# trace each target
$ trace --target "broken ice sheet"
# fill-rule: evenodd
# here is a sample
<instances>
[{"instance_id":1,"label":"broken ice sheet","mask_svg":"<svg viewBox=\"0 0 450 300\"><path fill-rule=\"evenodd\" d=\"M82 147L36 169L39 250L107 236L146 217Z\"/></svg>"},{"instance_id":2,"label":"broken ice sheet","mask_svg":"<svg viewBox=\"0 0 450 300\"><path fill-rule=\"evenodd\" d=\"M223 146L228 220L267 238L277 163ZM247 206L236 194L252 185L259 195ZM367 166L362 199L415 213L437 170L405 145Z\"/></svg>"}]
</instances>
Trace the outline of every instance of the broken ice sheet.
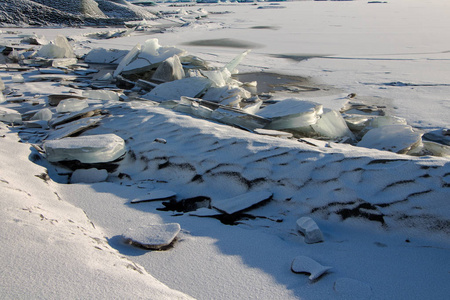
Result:
<instances>
[{"instance_id":1,"label":"broken ice sheet","mask_svg":"<svg viewBox=\"0 0 450 300\"><path fill-rule=\"evenodd\" d=\"M213 119L226 124L236 126L250 131L267 126L267 124L270 124L270 120L264 118L259 116L247 113L241 110L230 107L223 106L218 108L211 113L211 119Z\"/></svg>"},{"instance_id":2,"label":"broken ice sheet","mask_svg":"<svg viewBox=\"0 0 450 300\"><path fill-rule=\"evenodd\" d=\"M93 49L85 56L84 61L86 62L93 63L114 64L118 64L128 53L129 52L125 50L109 49L100 48L96 48L94 49Z\"/></svg>"},{"instance_id":3,"label":"broken ice sheet","mask_svg":"<svg viewBox=\"0 0 450 300\"><path fill-rule=\"evenodd\" d=\"M324 109L323 113L320 117L316 124L311 125L315 132L319 135L324 137L331 138L348 137L355 140L355 137L348 127L345 121L339 112L329 109Z\"/></svg>"},{"instance_id":4,"label":"broken ice sheet","mask_svg":"<svg viewBox=\"0 0 450 300\"><path fill-rule=\"evenodd\" d=\"M125 242L129 244L137 246L141 248L152 250L164 250L172 244L181 229L180 225L177 223L170 223L166 224L159 224L143 226L136 228L130 228L122 235Z\"/></svg>"},{"instance_id":5,"label":"broken ice sheet","mask_svg":"<svg viewBox=\"0 0 450 300\"><path fill-rule=\"evenodd\" d=\"M293 261L291 265L291 270L295 273L308 273L310 274L309 279L312 280L316 280L326 272L332 268L330 267L321 265L321 264L307 256L297 256Z\"/></svg>"},{"instance_id":6,"label":"broken ice sheet","mask_svg":"<svg viewBox=\"0 0 450 300\"><path fill-rule=\"evenodd\" d=\"M401 154L404 154L420 145L422 134L414 131L412 127L407 125L389 125L369 130L363 137L361 141L356 146L389 151Z\"/></svg>"},{"instance_id":7,"label":"broken ice sheet","mask_svg":"<svg viewBox=\"0 0 450 300\"><path fill-rule=\"evenodd\" d=\"M153 190L148 194L134 199L129 202L133 204L144 202L161 201L174 200L176 196L176 193L172 191L168 190Z\"/></svg>"},{"instance_id":8,"label":"broken ice sheet","mask_svg":"<svg viewBox=\"0 0 450 300\"><path fill-rule=\"evenodd\" d=\"M76 160L82 163L94 163L111 162L121 157L126 152L124 140L115 134L104 134L98 135L72 137L56 140L47 141L43 144L47 159L51 162L54 162Z\"/></svg>"},{"instance_id":9,"label":"broken ice sheet","mask_svg":"<svg viewBox=\"0 0 450 300\"><path fill-rule=\"evenodd\" d=\"M155 72L152 77L152 79L164 82L177 80L181 79L185 77L185 73L182 65L178 56L175 55L163 61L157 68Z\"/></svg>"},{"instance_id":10,"label":"broken ice sheet","mask_svg":"<svg viewBox=\"0 0 450 300\"><path fill-rule=\"evenodd\" d=\"M93 118L83 118L79 120L68 123L57 127L54 131L50 132L46 139L48 140L52 140L61 139L75 134L95 126L101 121L101 117L95 117Z\"/></svg>"},{"instance_id":11,"label":"broken ice sheet","mask_svg":"<svg viewBox=\"0 0 450 300\"><path fill-rule=\"evenodd\" d=\"M228 214L232 214L243 211L263 202L267 201L271 199L273 195L270 191L253 191L243 194L239 195L235 197L226 199L218 200L213 200L211 204L213 208Z\"/></svg>"},{"instance_id":12,"label":"broken ice sheet","mask_svg":"<svg viewBox=\"0 0 450 300\"><path fill-rule=\"evenodd\" d=\"M101 100L119 101L120 97L120 94L114 91L106 90L87 90L83 91L82 96L90 99Z\"/></svg>"},{"instance_id":13,"label":"broken ice sheet","mask_svg":"<svg viewBox=\"0 0 450 300\"><path fill-rule=\"evenodd\" d=\"M38 51L37 55L38 57L51 58L72 58L76 57L71 46L65 37L61 35L58 35L55 39L55 40L46 45L42 46L40 50Z\"/></svg>"},{"instance_id":14,"label":"broken ice sheet","mask_svg":"<svg viewBox=\"0 0 450 300\"><path fill-rule=\"evenodd\" d=\"M160 102L167 100L177 100L181 98L181 96L193 97L197 97L205 90L210 86L210 82L207 78L199 77L191 77L164 83L159 85L151 91L143 96L143 98Z\"/></svg>"}]
</instances>

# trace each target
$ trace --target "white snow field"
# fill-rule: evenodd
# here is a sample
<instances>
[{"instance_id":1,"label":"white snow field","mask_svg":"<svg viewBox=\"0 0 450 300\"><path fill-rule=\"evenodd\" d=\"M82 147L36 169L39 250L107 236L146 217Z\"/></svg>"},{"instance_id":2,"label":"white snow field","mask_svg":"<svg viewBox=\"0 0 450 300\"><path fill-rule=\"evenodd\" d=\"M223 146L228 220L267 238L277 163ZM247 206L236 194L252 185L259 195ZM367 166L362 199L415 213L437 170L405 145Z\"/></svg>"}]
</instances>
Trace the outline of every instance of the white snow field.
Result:
<instances>
[{"instance_id":1,"label":"white snow field","mask_svg":"<svg viewBox=\"0 0 450 300\"><path fill-rule=\"evenodd\" d=\"M0 56L0 215L2 243L0 247L0 294L2 299L288 299L447 299L450 291L450 160L448 155L450 102L450 17L450 1L389 0L379 1L317 1L233 3L181 6L162 4L150 9L162 17L141 23L143 29L107 28L48 28L26 27L0 28L0 50L10 57ZM140 79L134 89L110 84L114 76L118 83L127 64L117 65L122 58L159 56L158 51L138 52L156 38L161 50L168 49L182 62L220 68L197 80L206 83L203 89L236 83L228 76L232 59L251 48L237 67L239 74L232 77L249 84L242 86L262 97L266 119L236 110L237 99L251 100L242 89L230 89L220 95L229 106L189 98L171 99L183 95L183 89L166 90L151 78ZM322 119L320 112L340 111L353 131L343 139L299 138L297 130L243 129L245 123L256 127L285 112L269 109L278 101L294 98L304 100L309 110L308 125ZM49 41L65 36L78 59L77 66L69 56L48 61L37 59L26 49L43 47L20 41L34 34ZM399 154L382 139L384 134L395 147L428 147L443 156ZM151 86L170 98L165 102L156 102L143 98ZM161 73L180 67L173 55ZM355 145L371 128L377 138ZM238 126L231 126L236 115L247 119ZM380 143L386 151L361 147ZM201 76L201 71L191 70L185 76ZM82 58L93 49L88 66ZM186 78L167 86L182 87ZM221 110L224 120L210 118ZM259 113L259 106L253 106L248 111ZM352 115L362 106L365 114ZM440 142L428 146L426 138ZM52 43L45 48L59 52ZM409 133L395 138L393 132ZM133 65L146 68L144 61ZM380 111L388 117L378 119Z\"/></svg>"}]
</instances>

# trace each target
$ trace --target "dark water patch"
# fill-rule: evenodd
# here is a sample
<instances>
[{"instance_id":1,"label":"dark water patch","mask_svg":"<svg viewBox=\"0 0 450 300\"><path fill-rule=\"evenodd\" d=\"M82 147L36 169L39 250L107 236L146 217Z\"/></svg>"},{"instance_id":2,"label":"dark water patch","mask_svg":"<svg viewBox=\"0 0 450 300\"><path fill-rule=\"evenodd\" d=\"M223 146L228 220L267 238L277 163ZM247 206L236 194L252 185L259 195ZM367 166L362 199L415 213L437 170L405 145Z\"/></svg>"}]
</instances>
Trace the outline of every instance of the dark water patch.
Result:
<instances>
[{"instance_id":1,"label":"dark water patch","mask_svg":"<svg viewBox=\"0 0 450 300\"><path fill-rule=\"evenodd\" d=\"M230 38L223 38L219 39L213 39L197 40L189 42L183 43L183 45L192 46L198 46L215 47L238 48L249 49L262 48L263 46L259 44L241 40Z\"/></svg>"}]
</instances>

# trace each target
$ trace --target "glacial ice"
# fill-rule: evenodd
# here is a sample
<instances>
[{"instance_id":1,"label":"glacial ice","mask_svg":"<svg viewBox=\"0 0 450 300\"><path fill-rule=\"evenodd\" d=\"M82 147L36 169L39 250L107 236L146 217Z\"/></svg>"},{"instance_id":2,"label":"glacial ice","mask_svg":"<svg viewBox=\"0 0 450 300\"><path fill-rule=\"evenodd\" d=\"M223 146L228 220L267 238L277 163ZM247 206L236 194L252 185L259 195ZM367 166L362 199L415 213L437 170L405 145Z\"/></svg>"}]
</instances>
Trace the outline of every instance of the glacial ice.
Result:
<instances>
[{"instance_id":1,"label":"glacial ice","mask_svg":"<svg viewBox=\"0 0 450 300\"><path fill-rule=\"evenodd\" d=\"M173 56L168 58L161 63L157 68L155 72L152 77L152 79L162 81L164 82L177 80L181 79L185 77L185 73L182 65L177 54Z\"/></svg>"},{"instance_id":2,"label":"glacial ice","mask_svg":"<svg viewBox=\"0 0 450 300\"><path fill-rule=\"evenodd\" d=\"M323 112L323 105L314 102L301 100L293 98L289 98L261 109L257 114L265 118L271 119L270 124L265 128L268 129L280 130L285 129L294 129L316 124L320 116Z\"/></svg>"},{"instance_id":3,"label":"glacial ice","mask_svg":"<svg viewBox=\"0 0 450 300\"><path fill-rule=\"evenodd\" d=\"M4 107L0 107L0 121L16 124L22 124L22 117L20 113L18 111Z\"/></svg>"},{"instance_id":4,"label":"glacial ice","mask_svg":"<svg viewBox=\"0 0 450 300\"><path fill-rule=\"evenodd\" d=\"M44 148L47 158L50 162L54 162L76 160L82 163L94 163L111 162L121 157L126 151L124 140L115 134L103 134L101 135L95 135L74 137L70 137L57 140L46 141L44 144Z\"/></svg>"},{"instance_id":5,"label":"glacial ice","mask_svg":"<svg viewBox=\"0 0 450 300\"><path fill-rule=\"evenodd\" d=\"M108 176L108 172L104 169L101 169L91 168L89 169L78 169L73 172L71 176L70 181L72 183L91 183L102 182L106 180Z\"/></svg>"},{"instance_id":6,"label":"glacial ice","mask_svg":"<svg viewBox=\"0 0 450 300\"><path fill-rule=\"evenodd\" d=\"M178 80L164 83L159 85L148 93L142 96L143 98L160 102L166 100L178 100L181 96L194 97L198 97L202 93L210 86L210 82L207 78L199 77L189 77Z\"/></svg>"},{"instance_id":7,"label":"glacial ice","mask_svg":"<svg viewBox=\"0 0 450 300\"><path fill-rule=\"evenodd\" d=\"M57 113L76 112L81 111L89 106L86 100L82 100L75 98L69 98L60 101L56 108Z\"/></svg>"},{"instance_id":8,"label":"glacial ice","mask_svg":"<svg viewBox=\"0 0 450 300\"><path fill-rule=\"evenodd\" d=\"M307 256L297 256L293 261L291 265L291 270L296 273L308 273L310 274L309 279L312 280L316 280L326 272L332 268L330 267L321 265L321 264Z\"/></svg>"},{"instance_id":9,"label":"glacial ice","mask_svg":"<svg viewBox=\"0 0 450 300\"><path fill-rule=\"evenodd\" d=\"M273 194L271 192L262 190L264 191L253 191L231 198L219 200L215 200L211 203L212 207L227 214L233 214L250 208L260 203L271 199Z\"/></svg>"},{"instance_id":10,"label":"glacial ice","mask_svg":"<svg viewBox=\"0 0 450 300\"><path fill-rule=\"evenodd\" d=\"M314 220L309 217L302 217L296 221L297 226L297 230L304 234L304 241L309 244L323 242L323 236L321 231Z\"/></svg>"},{"instance_id":11,"label":"glacial ice","mask_svg":"<svg viewBox=\"0 0 450 300\"><path fill-rule=\"evenodd\" d=\"M381 127L370 129L356 146L389 151L401 154L405 154L412 149L420 145L422 134L414 131L412 127L408 125L387 125Z\"/></svg>"},{"instance_id":12,"label":"glacial ice","mask_svg":"<svg viewBox=\"0 0 450 300\"><path fill-rule=\"evenodd\" d=\"M139 247L151 250L161 250L168 246L172 243L179 233L181 229L180 225L177 223L168 223L166 224L159 224L143 226L136 228L130 228L123 234L123 238L125 242Z\"/></svg>"}]
</instances>

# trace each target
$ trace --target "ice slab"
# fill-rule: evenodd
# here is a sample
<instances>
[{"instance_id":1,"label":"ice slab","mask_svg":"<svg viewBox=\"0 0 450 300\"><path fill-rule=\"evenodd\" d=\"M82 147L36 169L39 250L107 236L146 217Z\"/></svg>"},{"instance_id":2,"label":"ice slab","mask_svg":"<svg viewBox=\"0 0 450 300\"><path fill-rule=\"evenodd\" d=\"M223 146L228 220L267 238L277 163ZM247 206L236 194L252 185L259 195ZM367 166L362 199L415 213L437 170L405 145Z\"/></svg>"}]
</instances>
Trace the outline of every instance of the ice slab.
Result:
<instances>
[{"instance_id":1,"label":"ice slab","mask_svg":"<svg viewBox=\"0 0 450 300\"><path fill-rule=\"evenodd\" d=\"M371 119L368 124L368 127L375 128L376 128L389 125L407 125L406 119L394 116L378 116Z\"/></svg>"},{"instance_id":2,"label":"ice slab","mask_svg":"<svg viewBox=\"0 0 450 300\"><path fill-rule=\"evenodd\" d=\"M176 55L175 55L171 57L162 62L157 68L155 72L152 77L152 79L162 81L164 82L177 80L181 79L185 77L185 73L182 65L178 56Z\"/></svg>"},{"instance_id":3,"label":"ice slab","mask_svg":"<svg viewBox=\"0 0 450 300\"><path fill-rule=\"evenodd\" d=\"M12 82L17 83L24 83L25 81L24 77L20 74L16 74L11 77L12 81Z\"/></svg>"},{"instance_id":4,"label":"ice slab","mask_svg":"<svg viewBox=\"0 0 450 300\"><path fill-rule=\"evenodd\" d=\"M56 68L61 67L65 67L77 64L78 61L77 58L59 58L57 59L53 59L52 62L52 67Z\"/></svg>"},{"instance_id":5,"label":"ice slab","mask_svg":"<svg viewBox=\"0 0 450 300\"><path fill-rule=\"evenodd\" d=\"M355 137L348 127L345 121L339 112L329 109L324 109L322 114L316 124L311 125L315 132L321 136L331 138L348 137L355 140Z\"/></svg>"},{"instance_id":6,"label":"ice slab","mask_svg":"<svg viewBox=\"0 0 450 300\"><path fill-rule=\"evenodd\" d=\"M295 273L308 273L310 274L309 279L312 280L316 280L326 272L332 268L330 267L321 265L321 264L307 256L297 256L293 261L291 265L291 270Z\"/></svg>"},{"instance_id":7,"label":"ice slab","mask_svg":"<svg viewBox=\"0 0 450 300\"><path fill-rule=\"evenodd\" d=\"M202 99L231 106L237 105L242 99L247 99L251 97L250 92L240 87L227 85L222 87L210 87L202 98Z\"/></svg>"},{"instance_id":8,"label":"ice slab","mask_svg":"<svg viewBox=\"0 0 450 300\"><path fill-rule=\"evenodd\" d=\"M388 125L369 130L363 137L361 141L357 145L357 146L395 152L400 154L404 154L420 145L422 134L414 131L412 127L407 125Z\"/></svg>"},{"instance_id":9,"label":"ice slab","mask_svg":"<svg viewBox=\"0 0 450 300\"><path fill-rule=\"evenodd\" d=\"M98 135L72 137L56 140L47 141L43 144L47 159L51 162L54 162L76 160L82 163L94 163L111 162L121 157L126 151L124 140L115 134L104 134Z\"/></svg>"},{"instance_id":10,"label":"ice slab","mask_svg":"<svg viewBox=\"0 0 450 300\"><path fill-rule=\"evenodd\" d=\"M101 169L91 168L89 169L78 169L73 172L71 176L70 181L72 183L91 183L102 182L106 180L108 176L108 172L104 169Z\"/></svg>"},{"instance_id":11,"label":"ice slab","mask_svg":"<svg viewBox=\"0 0 450 300\"><path fill-rule=\"evenodd\" d=\"M137 56L141 50L142 46L140 44L136 44L127 54L120 62L113 74L114 77L117 77L129 63L133 61Z\"/></svg>"},{"instance_id":12,"label":"ice slab","mask_svg":"<svg viewBox=\"0 0 450 300\"><path fill-rule=\"evenodd\" d=\"M193 97L198 97L202 93L210 86L210 82L207 78L199 77L190 77L174 81L164 83L159 85L151 91L143 96L143 98L160 102L167 100L179 100L182 96Z\"/></svg>"},{"instance_id":13,"label":"ice slab","mask_svg":"<svg viewBox=\"0 0 450 300\"><path fill-rule=\"evenodd\" d=\"M76 112L81 111L89 106L86 100L83 100L75 98L70 98L60 101L56 108L57 113Z\"/></svg>"},{"instance_id":14,"label":"ice slab","mask_svg":"<svg viewBox=\"0 0 450 300\"><path fill-rule=\"evenodd\" d=\"M123 58L127 55L129 51L124 50L112 49L98 48L94 48L96 49L93 49L85 56L84 61L90 63L114 64L119 64Z\"/></svg>"},{"instance_id":15,"label":"ice slab","mask_svg":"<svg viewBox=\"0 0 450 300\"><path fill-rule=\"evenodd\" d=\"M120 99L120 94L114 91L106 90L87 90L83 91L82 96L90 99L101 100L119 101Z\"/></svg>"},{"instance_id":16,"label":"ice slab","mask_svg":"<svg viewBox=\"0 0 450 300\"><path fill-rule=\"evenodd\" d=\"M167 224L160 224L143 226L136 228L131 228L126 231L123 235L125 242L139 247L151 250L162 250L170 245L174 240L179 233L181 229L180 225L177 223L169 223Z\"/></svg>"},{"instance_id":17,"label":"ice slab","mask_svg":"<svg viewBox=\"0 0 450 300\"><path fill-rule=\"evenodd\" d=\"M270 124L270 120L259 116L247 113L241 110L230 107L221 106L213 111L210 118L226 124L235 126L252 131L258 128L262 128Z\"/></svg>"},{"instance_id":18,"label":"ice slab","mask_svg":"<svg viewBox=\"0 0 450 300\"><path fill-rule=\"evenodd\" d=\"M85 99L87 98L83 96L71 93L67 93L69 94L52 94L47 96L48 98L48 104L51 106L57 106L61 100L70 98Z\"/></svg>"},{"instance_id":19,"label":"ice slab","mask_svg":"<svg viewBox=\"0 0 450 300\"><path fill-rule=\"evenodd\" d=\"M322 242L324 241L323 236L321 231L317 225L314 220L309 217L302 217L296 221L297 229L299 231L304 234L304 241L309 244Z\"/></svg>"},{"instance_id":20,"label":"ice slab","mask_svg":"<svg viewBox=\"0 0 450 300\"><path fill-rule=\"evenodd\" d=\"M193 216L202 217L213 217L222 215L222 213L214 209L206 208L207 207L203 207L191 212L189 212L189 215Z\"/></svg>"},{"instance_id":21,"label":"ice slab","mask_svg":"<svg viewBox=\"0 0 450 300\"><path fill-rule=\"evenodd\" d=\"M316 123L323 112L323 106L317 102L305 101L293 98L289 98L272 105L267 106L259 111L258 115L272 120L270 124L265 129L288 129L308 126Z\"/></svg>"},{"instance_id":22,"label":"ice slab","mask_svg":"<svg viewBox=\"0 0 450 300\"><path fill-rule=\"evenodd\" d=\"M16 124L22 124L22 117L20 113L18 111L4 107L0 107L0 121Z\"/></svg>"},{"instance_id":23,"label":"ice slab","mask_svg":"<svg viewBox=\"0 0 450 300\"><path fill-rule=\"evenodd\" d=\"M253 191L231 198L219 200L215 200L211 203L212 207L227 214L232 214L243 211L263 202L271 199L273 194L268 191Z\"/></svg>"},{"instance_id":24,"label":"ice slab","mask_svg":"<svg viewBox=\"0 0 450 300\"><path fill-rule=\"evenodd\" d=\"M144 202L160 201L175 200L176 194L175 192L168 190L153 190L147 195L142 196L134 199L129 202L133 204Z\"/></svg>"}]
</instances>

